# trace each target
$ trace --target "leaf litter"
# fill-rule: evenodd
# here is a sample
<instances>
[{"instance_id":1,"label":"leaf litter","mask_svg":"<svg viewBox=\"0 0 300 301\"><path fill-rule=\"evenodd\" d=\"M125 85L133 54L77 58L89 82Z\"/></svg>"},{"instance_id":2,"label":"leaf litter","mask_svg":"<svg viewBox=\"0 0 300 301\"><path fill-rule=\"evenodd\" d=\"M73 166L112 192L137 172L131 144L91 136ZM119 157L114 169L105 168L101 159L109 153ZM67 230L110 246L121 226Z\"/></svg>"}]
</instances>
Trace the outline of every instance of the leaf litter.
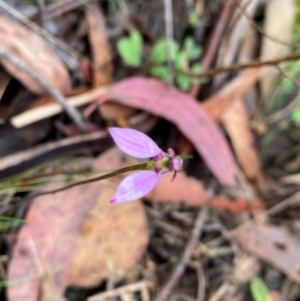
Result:
<instances>
[{"instance_id":1,"label":"leaf litter","mask_svg":"<svg viewBox=\"0 0 300 301\"><path fill-rule=\"evenodd\" d=\"M3 46L7 52L16 56L47 81L67 95L70 106L81 106L88 131L101 132L93 143L71 123L59 106L52 108L54 99L46 95L36 102L37 107L30 107L23 96L19 110L12 112L8 118L21 117L19 128L44 118L53 128L44 130L43 141L66 142L64 136L74 136L80 142L61 149L45 151L35 162L46 161L56 156L63 157L75 153L93 160L95 174L142 162L124 154L116 148L109 149L112 143L105 130L111 126L132 127L145 132L163 149L171 147L181 155L193 154L193 160L186 162L185 170L177 174L173 182L171 173L164 174L154 189L140 201L113 206L108 203L116 188L124 176L76 187L56 194L36 197L32 202L21 205L24 195L23 190L47 190L65 184L61 179L76 179L84 176L61 172L59 182L37 187L23 176L21 181L9 182L17 185L8 193L1 192L1 212L16 219L25 217L27 223L8 226L1 237L1 245L9 244L11 252L1 250L10 260L1 264L0 275L4 280L7 300L103 300L110 297L115 300L151 300L161 292L169 294L171 300L250 300L249 289L254 300L261 297L262 286L274 299L296 300L299 287L299 239L297 194L290 199L284 199L299 189L298 181L286 185L279 182L281 177L297 176L298 166L297 150L299 142L298 125L285 114L276 124L269 125L264 115L267 101L276 109L289 102L288 95L277 104L271 97L260 101L261 92L256 85L257 81L265 76L265 66L244 71L214 76L211 81L201 82L189 94L167 86L158 79L150 78L152 66L147 65L152 49L161 40L166 41L162 2L117 1L109 3L76 4L71 0L63 4L59 3L40 5L40 20L47 30L50 23L60 29L55 33L76 50L56 42L50 46L34 31L1 15ZM232 0L230 4L198 2L187 8L185 3L173 3L174 23L174 42L181 50L187 37L194 41L195 56L187 64L201 70L200 62L208 62L217 68L239 61L242 51L238 46L248 44L250 31L255 43L249 43L247 60L265 55L257 52L261 47L261 39L265 43L273 38L261 31L262 39L249 29L258 19L266 22L273 6L255 1L246 7L246 0L239 6ZM6 61L1 59L3 67L26 87L16 92L23 94L28 91L38 95L45 93L38 83ZM290 1L279 3L294 16L282 28L289 31L278 39L299 38L291 29L297 7ZM201 233L194 250L188 250L189 257L182 266L182 254L186 252L191 233ZM195 220L197 207L209 207L205 224L199 227ZM25 161L14 165L12 174L17 174L27 166ZM260 212L274 206L280 208L275 216ZM252 89L251 112L245 105L249 89ZM253 132L255 125L264 125L264 131ZM161 67L168 73L168 67L164 58ZM286 54L293 50L280 44ZM181 275L171 275L171 271L182 270ZM271 48L281 43L272 39ZM186 81L193 82L193 78L183 75ZM203 48L205 56L199 57L199 50ZM23 157L27 156L27 150L20 149ZM71 286L75 295L67 295ZM284 17L275 25L280 27ZM267 27L273 28L271 18ZM252 216L251 227L246 227ZM183 9L189 18L183 17ZM34 143L40 145L38 137ZM170 283L175 278L176 285Z\"/></svg>"}]
</instances>

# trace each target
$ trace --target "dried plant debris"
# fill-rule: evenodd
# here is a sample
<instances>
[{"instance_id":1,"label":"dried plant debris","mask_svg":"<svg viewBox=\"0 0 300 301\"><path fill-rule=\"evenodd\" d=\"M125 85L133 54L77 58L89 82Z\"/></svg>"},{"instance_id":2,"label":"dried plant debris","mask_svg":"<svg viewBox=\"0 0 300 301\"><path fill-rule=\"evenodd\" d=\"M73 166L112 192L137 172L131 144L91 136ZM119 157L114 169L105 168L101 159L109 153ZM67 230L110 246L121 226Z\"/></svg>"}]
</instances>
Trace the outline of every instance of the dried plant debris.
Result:
<instances>
[{"instance_id":1,"label":"dried plant debris","mask_svg":"<svg viewBox=\"0 0 300 301\"><path fill-rule=\"evenodd\" d=\"M19 23L11 20L7 17L1 14L0 19L1 47L16 57L23 62L45 80L52 86L62 91L67 91L70 87L70 80L68 72L66 68L50 46L42 38L32 31L29 30ZM25 72L21 71L5 59L1 59L1 62L6 70L12 75L21 81L27 88L29 90L37 94L45 94L45 90Z\"/></svg>"}]
</instances>

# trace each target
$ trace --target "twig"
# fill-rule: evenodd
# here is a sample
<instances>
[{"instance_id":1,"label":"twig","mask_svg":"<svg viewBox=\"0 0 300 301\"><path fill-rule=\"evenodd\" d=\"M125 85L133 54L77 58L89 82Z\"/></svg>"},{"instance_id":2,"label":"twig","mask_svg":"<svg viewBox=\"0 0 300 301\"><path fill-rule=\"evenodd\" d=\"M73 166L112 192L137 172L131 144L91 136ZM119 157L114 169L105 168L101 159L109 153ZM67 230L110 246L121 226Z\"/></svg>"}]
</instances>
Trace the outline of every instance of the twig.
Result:
<instances>
[{"instance_id":1,"label":"twig","mask_svg":"<svg viewBox=\"0 0 300 301\"><path fill-rule=\"evenodd\" d=\"M9 168L13 167L49 152L57 149L63 147L70 146L75 144L80 143L91 141L104 138L108 136L107 131L100 131L82 135L80 135L75 137L67 138L54 142L50 142L37 146L25 151L18 152L14 154L4 157L0 158L0 171L3 171Z\"/></svg>"},{"instance_id":2,"label":"twig","mask_svg":"<svg viewBox=\"0 0 300 301\"><path fill-rule=\"evenodd\" d=\"M7 60L16 67L20 70L24 72L46 90L65 110L69 116L81 131L85 132L87 131L81 115L76 109L68 104L60 91L54 87L53 87L42 77L29 67L26 63L22 61L17 57L6 51L6 49L0 45L0 56Z\"/></svg>"},{"instance_id":3,"label":"twig","mask_svg":"<svg viewBox=\"0 0 300 301\"><path fill-rule=\"evenodd\" d=\"M143 289L151 286L151 283L148 281L142 281L135 283L124 286L102 293L91 296L92 297L87 298L87 301L96 301L105 300L109 298L114 298L119 296L122 294L132 292L140 291Z\"/></svg>"},{"instance_id":4,"label":"twig","mask_svg":"<svg viewBox=\"0 0 300 301\"><path fill-rule=\"evenodd\" d=\"M14 127L19 128L23 127L43 119L48 118L57 114L63 111L63 109L57 102L53 101L53 102L31 108L17 115L13 116L10 120L11 123ZM67 102L69 106L76 107L84 105L93 101L104 94L108 91L108 86L100 86L102 87L97 87L82 93L74 96L66 97Z\"/></svg>"},{"instance_id":5,"label":"twig","mask_svg":"<svg viewBox=\"0 0 300 301\"><path fill-rule=\"evenodd\" d=\"M290 55L274 59L267 60L261 61L255 61L243 64L236 64L226 67L222 67L209 70L207 72L201 73L195 73L178 69L176 69L176 73L181 73L194 78L212 77L220 73L233 72L235 72L240 71L246 69L272 65L271 66L277 65L281 63L290 61L299 60L300 58L300 53L296 53Z\"/></svg>"},{"instance_id":6,"label":"twig","mask_svg":"<svg viewBox=\"0 0 300 301\"><path fill-rule=\"evenodd\" d=\"M84 5L88 5L91 1L90 0L84 1L86 0L79 0L81 1L75 0L59 0L61 1L50 3L52 4L47 5L44 16L45 20L47 20L60 16L77 8Z\"/></svg>"},{"instance_id":7,"label":"twig","mask_svg":"<svg viewBox=\"0 0 300 301\"><path fill-rule=\"evenodd\" d=\"M207 207L203 207L199 212L195 222L195 224L190 237L183 254L179 262L175 268L167 282L163 287L154 300L155 301L162 301L166 299L182 275L184 271L187 264L188 264L198 240L203 228L203 226L207 217L208 211Z\"/></svg>"},{"instance_id":8,"label":"twig","mask_svg":"<svg viewBox=\"0 0 300 301\"><path fill-rule=\"evenodd\" d=\"M203 269L203 265L202 265L201 261L197 260L199 261L191 261L189 264L196 270L198 281L198 288L197 297L196 301L204 301L205 295L205 288L206 284L205 277Z\"/></svg>"},{"instance_id":9,"label":"twig","mask_svg":"<svg viewBox=\"0 0 300 301\"><path fill-rule=\"evenodd\" d=\"M169 86L173 86L174 73L173 62L173 53L172 49L173 39L173 17L172 4L172 0L164 0L165 18L166 37L167 43L166 52L167 50L167 60L169 75Z\"/></svg>"},{"instance_id":10,"label":"twig","mask_svg":"<svg viewBox=\"0 0 300 301\"><path fill-rule=\"evenodd\" d=\"M268 34L257 25L248 15L245 11L243 7L235 0L231 0L234 4L240 11L241 13L256 30L261 34L270 40L288 47L293 48L300 48L300 45L298 44L294 44L290 43L280 40L275 37Z\"/></svg>"},{"instance_id":11,"label":"twig","mask_svg":"<svg viewBox=\"0 0 300 301\"><path fill-rule=\"evenodd\" d=\"M224 3L219 17L214 28L209 40L208 46L202 58L201 59L201 66L202 72L206 72L208 70L212 63L218 50L218 47L223 36L228 21L231 14L231 10L232 6L230 2L226 1ZM194 84L191 90L191 94L195 97L199 94L202 86L202 82L197 82L199 83Z\"/></svg>"},{"instance_id":12,"label":"twig","mask_svg":"<svg viewBox=\"0 0 300 301\"><path fill-rule=\"evenodd\" d=\"M44 24L45 18L44 19L46 6L45 4L45 0L37 0L37 2L39 9L39 16L41 27L44 28Z\"/></svg>"}]
</instances>

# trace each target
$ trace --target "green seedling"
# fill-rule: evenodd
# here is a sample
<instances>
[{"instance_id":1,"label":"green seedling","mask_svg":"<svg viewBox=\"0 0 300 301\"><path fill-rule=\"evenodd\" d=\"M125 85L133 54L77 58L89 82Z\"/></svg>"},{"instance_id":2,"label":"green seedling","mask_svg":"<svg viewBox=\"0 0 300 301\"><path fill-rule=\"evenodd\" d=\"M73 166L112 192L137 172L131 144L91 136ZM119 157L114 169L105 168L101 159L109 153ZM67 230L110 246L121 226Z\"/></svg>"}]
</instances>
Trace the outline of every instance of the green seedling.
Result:
<instances>
[{"instance_id":1,"label":"green seedling","mask_svg":"<svg viewBox=\"0 0 300 301\"><path fill-rule=\"evenodd\" d=\"M196 73L200 73L201 69L198 63L191 64L191 62L199 59L202 52L201 47L197 46L196 41L190 36L185 38L182 49L177 41L173 41L171 44L171 57L176 70L190 70ZM131 31L128 37L122 37L117 43L117 49L119 54L128 66L137 68L141 66L142 61L143 43L143 39L141 35L138 31ZM149 61L149 73L153 76L158 78L165 82L169 83L169 70L167 66L168 57L167 52L168 47L166 39L162 39L155 43L150 52ZM199 81L184 74L179 72L175 76L175 82L181 90L186 91L190 88L192 84Z\"/></svg>"},{"instance_id":2,"label":"green seedling","mask_svg":"<svg viewBox=\"0 0 300 301\"><path fill-rule=\"evenodd\" d=\"M252 297L254 301L272 301L272 299L269 291L265 283L258 277L255 277L251 279L250 284L250 289Z\"/></svg>"},{"instance_id":3,"label":"green seedling","mask_svg":"<svg viewBox=\"0 0 300 301\"><path fill-rule=\"evenodd\" d=\"M166 63L168 58L167 55L167 41L164 39L162 39L155 43L151 51L150 55L150 59L151 63L156 64L161 64ZM172 55L170 56L174 59L176 58L179 53L179 45L177 41L173 41L171 45Z\"/></svg>"},{"instance_id":4,"label":"green seedling","mask_svg":"<svg viewBox=\"0 0 300 301\"><path fill-rule=\"evenodd\" d=\"M199 59L201 52L201 48L196 45L195 41L192 37L188 36L184 41L181 51L179 45L175 40L172 44L172 57L175 69L180 70L188 69L191 61ZM161 79L166 82L170 81L169 80L169 74L168 69L166 65L167 59L167 43L164 38L156 43L153 47L151 51L150 57L150 61L153 66L149 70L150 74ZM178 73L175 77L175 81L181 90L187 91L196 80L182 73ZM191 70L195 72L200 72L200 67L198 63L196 63L192 66Z\"/></svg>"},{"instance_id":5,"label":"green seedling","mask_svg":"<svg viewBox=\"0 0 300 301\"><path fill-rule=\"evenodd\" d=\"M128 37L123 37L117 41L117 48L118 52L127 65L133 67L140 67L141 63L143 47L143 39L141 35L138 31L134 30L130 32Z\"/></svg>"}]
</instances>

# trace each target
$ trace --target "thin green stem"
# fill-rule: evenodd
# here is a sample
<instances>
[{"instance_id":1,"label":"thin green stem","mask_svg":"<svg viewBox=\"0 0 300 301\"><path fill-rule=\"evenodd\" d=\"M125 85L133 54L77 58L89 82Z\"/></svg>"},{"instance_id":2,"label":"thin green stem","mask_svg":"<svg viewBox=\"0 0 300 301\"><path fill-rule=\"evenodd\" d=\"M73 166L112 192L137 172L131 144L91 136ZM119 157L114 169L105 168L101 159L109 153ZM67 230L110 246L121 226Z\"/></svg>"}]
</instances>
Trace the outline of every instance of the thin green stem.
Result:
<instances>
[{"instance_id":1,"label":"thin green stem","mask_svg":"<svg viewBox=\"0 0 300 301\"><path fill-rule=\"evenodd\" d=\"M111 178L124 173L132 171L141 170L152 170L154 164L150 161L147 162L138 164L125 167L114 171L104 175L93 178L75 182L57 189L42 192L38 192L38 193L31 196L31 198L37 196L55 193L71 188L75 186L81 185L97 181L100 181L106 179Z\"/></svg>"}]
</instances>

